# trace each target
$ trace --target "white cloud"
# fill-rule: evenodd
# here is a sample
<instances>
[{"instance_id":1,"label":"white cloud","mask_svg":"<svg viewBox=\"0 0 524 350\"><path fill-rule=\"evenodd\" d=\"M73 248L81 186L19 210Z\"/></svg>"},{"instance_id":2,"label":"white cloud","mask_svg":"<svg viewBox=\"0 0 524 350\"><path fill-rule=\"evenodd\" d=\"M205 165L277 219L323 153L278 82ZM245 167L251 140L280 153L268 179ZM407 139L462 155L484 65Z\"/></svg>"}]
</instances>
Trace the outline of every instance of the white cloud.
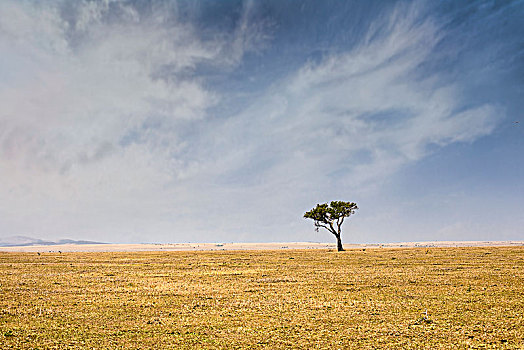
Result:
<instances>
[{"instance_id":1,"label":"white cloud","mask_svg":"<svg viewBox=\"0 0 524 350\"><path fill-rule=\"evenodd\" d=\"M289 218L299 218L302 211L318 201L341 197L361 198L370 194L401 167L420 160L437 148L456 142L471 142L492 132L502 113L496 106L487 105L465 108L462 104L460 83L440 79L437 73L424 76L417 76L417 68L428 59L440 39L440 28L429 19L421 21L415 9L409 8L405 17L400 9L385 20L383 32L373 34L350 52L334 55L317 64L307 64L296 72L274 84L260 100L219 128L220 139L214 147L219 169L213 176L222 179L231 186L243 189L242 195L232 196L242 203L251 202L255 210L247 214L245 228L255 231L269 219L280 232L299 230ZM301 231L296 238L304 237Z\"/></svg>"},{"instance_id":2,"label":"white cloud","mask_svg":"<svg viewBox=\"0 0 524 350\"><path fill-rule=\"evenodd\" d=\"M441 146L454 142L470 142L493 131L498 111L489 105L466 109L460 103L460 86L453 82L441 81L438 76L417 77L416 69L431 55L439 39L440 28L429 19L422 21L415 7L403 7L379 21L362 43L348 52L334 55L317 64L308 64L278 81L239 115L215 118L207 112L220 101L220 93L208 89L205 79L196 75L199 64L214 64L216 69L232 69L242 62L245 52L267 44L266 25L251 20L254 3L246 3L237 30L231 35L218 36L212 41L202 39L191 25L169 17L161 8L148 17L119 2L82 2L68 22L56 6L5 1L0 6L0 44L3 54L0 75L8 77L0 85L0 196L5 199L0 206L5 220L0 235L31 232L107 240L219 240L228 238L249 240L286 239L299 239L305 226L297 222L303 209L321 199L361 192L388 177L403 165L423 158L432 145Z\"/></svg>"},{"instance_id":3,"label":"white cloud","mask_svg":"<svg viewBox=\"0 0 524 350\"><path fill-rule=\"evenodd\" d=\"M443 146L453 142L472 141L492 131L500 115L496 107L486 105L462 110L460 86L453 82L441 81L436 74L421 78L416 76L416 69L428 59L439 40L439 28L429 19L421 22L414 8L409 8L405 11L396 11L382 24L385 28L379 33L374 32L360 45L349 52L331 56L319 64L307 64L298 71L272 87L266 96L238 117L237 121L224 126L233 143L242 143L244 160L238 160L239 168L258 160L268 173L266 180L277 182L284 178L295 178L302 191L317 185L331 188L337 184L353 191L385 178L404 164L418 160L427 155L432 145ZM248 131L249 135L243 139L233 136L239 129ZM265 160L267 152L281 161L275 164Z\"/></svg>"},{"instance_id":4,"label":"white cloud","mask_svg":"<svg viewBox=\"0 0 524 350\"><path fill-rule=\"evenodd\" d=\"M99 211L106 211L108 216L120 216L123 222L130 213L124 209L131 206L146 217L164 206L163 189L179 177L184 178L194 165L177 157L187 142L177 130L177 125L205 118L207 109L218 101L216 94L208 90L199 79L186 79L188 72L194 71L197 64L216 59L223 42L203 42L192 27L157 13L141 19L133 8L118 3L119 11L109 16L110 2L81 2L75 10L73 21L65 21L57 5L10 2L0 4L0 43L3 55L0 73L8 78L0 86L0 168L2 180L0 191L4 203L3 208L17 224L14 229L38 231L42 218L37 215L46 208L48 215L61 222L65 216L89 217L93 221L98 220ZM64 231L59 222L46 227L42 231ZM23 217L33 218L21 223Z\"/></svg>"}]
</instances>

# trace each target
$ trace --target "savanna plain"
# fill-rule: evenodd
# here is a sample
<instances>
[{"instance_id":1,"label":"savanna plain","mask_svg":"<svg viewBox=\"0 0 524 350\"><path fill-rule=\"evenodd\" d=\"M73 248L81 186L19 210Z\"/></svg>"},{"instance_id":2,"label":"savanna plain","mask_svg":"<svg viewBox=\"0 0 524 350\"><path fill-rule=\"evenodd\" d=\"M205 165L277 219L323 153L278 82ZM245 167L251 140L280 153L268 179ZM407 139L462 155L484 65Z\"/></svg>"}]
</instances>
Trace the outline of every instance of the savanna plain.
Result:
<instances>
[{"instance_id":1,"label":"savanna plain","mask_svg":"<svg viewBox=\"0 0 524 350\"><path fill-rule=\"evenodd\" d=\"M52 253L0 253L0 348L5 349L60 349L79 348L102 349L166 349L234 348L309 349L468 349L473 348L524 349L524 246L508 247L359 249L337 252L325 249L311 250L237 251Z\"/></svg>"}]
</instances>

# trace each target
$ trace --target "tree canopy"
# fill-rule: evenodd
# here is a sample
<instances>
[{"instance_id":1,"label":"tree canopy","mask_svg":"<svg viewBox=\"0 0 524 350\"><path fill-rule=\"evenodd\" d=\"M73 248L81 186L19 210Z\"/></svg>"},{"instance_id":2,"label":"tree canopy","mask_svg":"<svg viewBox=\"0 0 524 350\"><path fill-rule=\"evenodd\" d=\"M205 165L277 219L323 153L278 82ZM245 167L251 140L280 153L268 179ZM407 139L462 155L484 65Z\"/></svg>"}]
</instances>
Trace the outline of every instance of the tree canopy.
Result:
<instances>
[{"instance_id":1,"label":"tree canopy","mask_svg":"<svg viewBox=\"0 0 524 350\"><path fill-rule=\"evenodd\" d=\"M314 220L315 227L317 231L322 227L332 233L337 239L337 247L338 251L343 251L341 236L341 227L345 218L351 216L358 208L357 204L352 202L336 201L332 201L331 203L317 204L317 206L304 214L304 218L310 219Z\"/></svg>"}]
</instances>

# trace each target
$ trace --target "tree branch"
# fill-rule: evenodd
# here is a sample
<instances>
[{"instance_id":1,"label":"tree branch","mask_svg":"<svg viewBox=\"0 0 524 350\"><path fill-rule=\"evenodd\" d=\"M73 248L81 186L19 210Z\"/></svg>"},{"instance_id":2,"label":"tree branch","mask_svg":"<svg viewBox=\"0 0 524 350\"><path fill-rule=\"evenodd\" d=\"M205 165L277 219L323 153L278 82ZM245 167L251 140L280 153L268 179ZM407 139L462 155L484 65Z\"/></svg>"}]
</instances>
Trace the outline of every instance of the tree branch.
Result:
<instances>
[{"instance_id":1,"label":"tree branch","mask_svg":"<svg viewBox=\"0 0 524 350\"><path fill-rule=\"evenodd\" d=\"M329 222L330 230L336 237L338 234L336 230L334 228L331 222Z\"/></svg>"},{"instance_id":2,"label":"tree branch","mask_svg":"<svg viewBox=\"0 0 524 350\"><path fill-rule=\"evenodd\" d=\"M337 234L332 225L330 224L332 223L329 223L330 227L327 226L319 223L320 222L316 222L315 225L318 227L322 227L326 229L336 236Z\"/></svg>"},{"instance_id":3,"label":"tree branch","mask_svg":"<svg viewBox=\"0 0 524 350\"><path fill-rule=\"evenodd\" d=\"M337 226L339 234L340 234L341 230L341 227L344 221L345 217L343 215L341 218L340 217L338 221L337 219Z\"/></svg>"}]
</instances>

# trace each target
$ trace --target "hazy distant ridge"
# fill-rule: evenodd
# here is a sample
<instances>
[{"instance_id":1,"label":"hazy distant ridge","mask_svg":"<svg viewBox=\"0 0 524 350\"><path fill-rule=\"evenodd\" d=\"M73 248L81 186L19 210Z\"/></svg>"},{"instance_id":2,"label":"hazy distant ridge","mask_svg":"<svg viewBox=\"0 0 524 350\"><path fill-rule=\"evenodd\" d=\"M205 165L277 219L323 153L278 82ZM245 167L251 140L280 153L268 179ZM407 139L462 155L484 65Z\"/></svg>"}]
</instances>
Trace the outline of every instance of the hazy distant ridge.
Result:
<instances>
[{"instance_id":1,"label":"hazy distant ridge","mask_svg":"<svg viewBox=\"0 0 524 350\"><path fill-rule=\"evenodd\" d=\"M15 246L22 246L45 245L51 245L74 244L105 244L101 242L83 240L61 239L57 241L50 241L38 239L26 236L12 236L10 237L0 238L0 246L4 247Z\"/></svg>"}]
</instances>

